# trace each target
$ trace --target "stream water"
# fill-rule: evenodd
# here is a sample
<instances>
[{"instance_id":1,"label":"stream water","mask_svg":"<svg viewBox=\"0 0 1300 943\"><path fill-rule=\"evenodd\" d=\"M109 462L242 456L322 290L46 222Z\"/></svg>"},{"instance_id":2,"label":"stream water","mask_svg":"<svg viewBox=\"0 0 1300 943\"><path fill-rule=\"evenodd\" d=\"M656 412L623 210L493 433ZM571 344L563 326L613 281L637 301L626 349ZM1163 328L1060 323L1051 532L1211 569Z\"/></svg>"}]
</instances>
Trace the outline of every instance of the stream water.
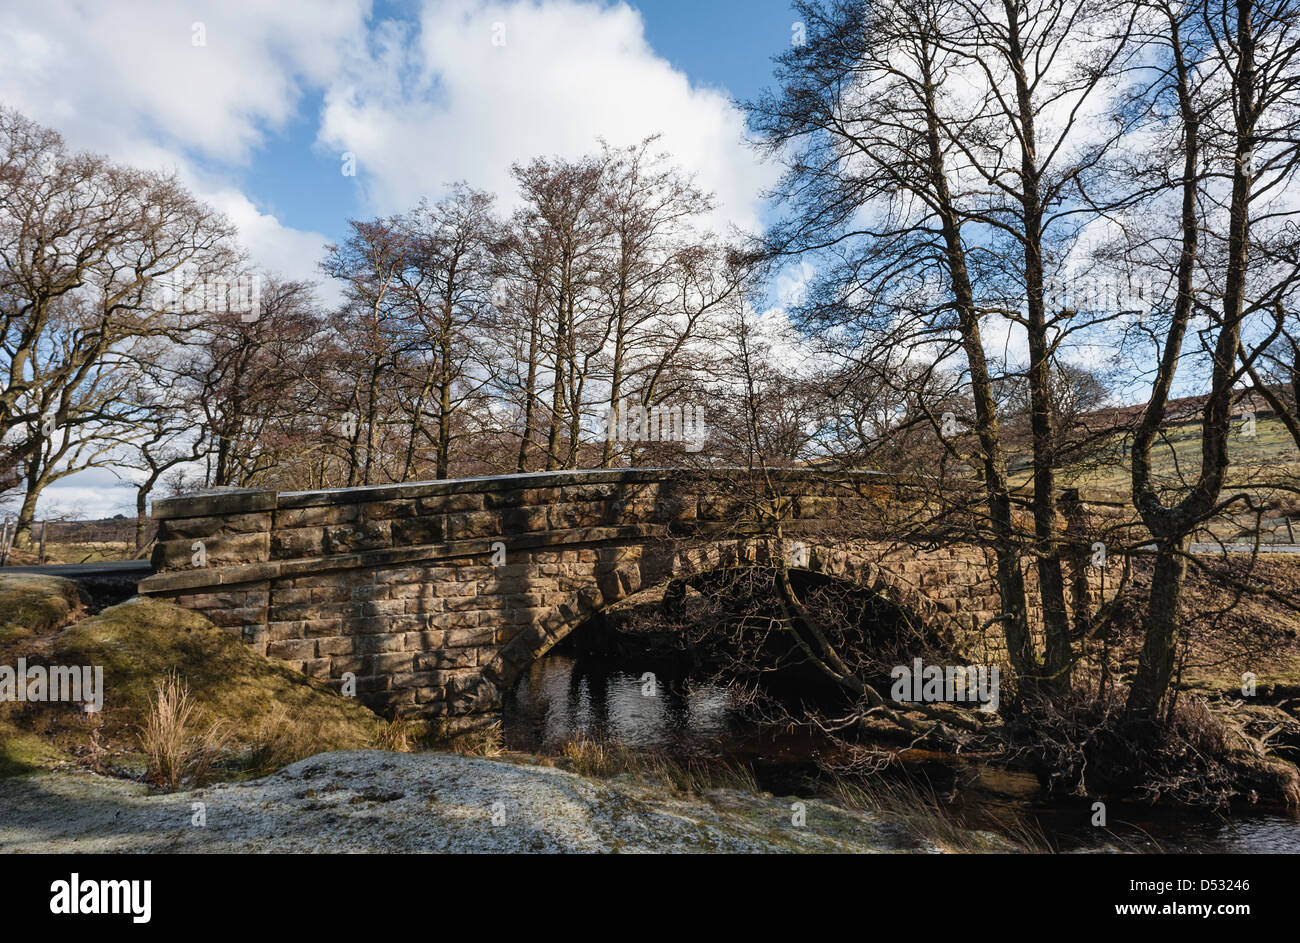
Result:
<instances>
[{"instance_id":1,"label":"stream water","mask_svg":"<svg viewBox=\"0 0 1300 943\"><path fill-rule=\"evenodd\" d=\"M692 679L686 671L669 663L647 661L632 668L628 661L567 650L550 654L534 663L504 707L504 735L509 748L544 753L559 752L567 741L590 738L681 758L707 756L750 766L763 789L779 794L813 795L817 790L815 756L829 744L807 733L763 730L744 720L734 708L724 685ZM1225 818L1110 803L1106 828L1093 827L1091 802L1044 802L1036 796L1037 783L1030 775L984 771L955 791L952 761L930 757L909 768L909 775L928 782L966 825L996 829L1009 813L1036 824L1052 846L1064 851L1117 847L1132 851L1274 853L1300 853L1300 819L1281 812L1247 812Z\"/></svg>"}]
</instances>

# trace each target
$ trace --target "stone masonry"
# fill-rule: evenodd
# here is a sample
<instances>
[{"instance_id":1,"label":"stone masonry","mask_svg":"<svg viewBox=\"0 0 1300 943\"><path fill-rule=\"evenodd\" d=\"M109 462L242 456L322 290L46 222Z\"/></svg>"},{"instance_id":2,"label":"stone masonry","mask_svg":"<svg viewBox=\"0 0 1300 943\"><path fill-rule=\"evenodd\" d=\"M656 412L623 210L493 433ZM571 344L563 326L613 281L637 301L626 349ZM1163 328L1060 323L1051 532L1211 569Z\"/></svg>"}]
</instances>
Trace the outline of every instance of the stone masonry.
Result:
<instances>
[{"instance_id":1,"label":"stone masonry","mask_svg":"<svg viewBox=\"0 0 1300 943\"><path fill-rule=\"evenodd\" d=\"M875 516L880 524L905 498L905 485L868 473L835 476L812 470L780 472L761 490L745 472L617 469L542 473L306 492L223 490L155 502L153 514L160 526L153 562L155 572L139 586L143 594L170 599L241 635L255 649L339 689L352 682L357 696L374 709L441 719L452 729L482 722L530 663L588 618L606 607L697 571L763 563L774 553L785 553L788 563L874 589L969 648L998 608L984 551L966 549L924 550L845 534L843 521Z\"/></svg>"}]
</instances>

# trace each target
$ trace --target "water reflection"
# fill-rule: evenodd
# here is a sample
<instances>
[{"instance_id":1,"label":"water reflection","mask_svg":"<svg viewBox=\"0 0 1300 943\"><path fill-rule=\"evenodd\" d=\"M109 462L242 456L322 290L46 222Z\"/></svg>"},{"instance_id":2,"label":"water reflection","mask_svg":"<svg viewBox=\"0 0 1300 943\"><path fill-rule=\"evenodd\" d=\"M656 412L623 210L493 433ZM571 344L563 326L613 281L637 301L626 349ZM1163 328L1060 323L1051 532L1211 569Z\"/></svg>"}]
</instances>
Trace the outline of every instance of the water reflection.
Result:
<instances>
[{"instance_id":1,"label":"water reflection","mask_svg":"<svg viewBox=\"0 0 1300 943\"><path fill-rule=\"evenodd\" d=\"M1300 820L1276 814L1245 819L1239 819L1222 824L1208 837L1211 850L1254 853L1300 853Z\"/></svg>"},{"instance_id":2,"label":"water reflection","mask_svg":"<svg viewBox=\"0 0 1300 943\"><path fill-rule=\"evenodd\" d=\"M742 723L733 716L725 686L688 679L683 673L658 667L651 678L602 659L552 654L536 662L505 705L504 726L508 745L515 749L548 752L556 750L566 742L584 737L616 742L629 747L689 753L713 753L741 732Z\"/></svg>"},{"instance_id":3,"label":"water reflection","mask_svg":"<svg viewBox=\"0 0 1300 943\"><path fill-rule=\"evenodd\" d=\"M1176 810L1114 805L1108 828L1096 828L1086 825L1091 815L1091 805L1076 807L1031 802L1018 804L1013 810L1023 817L1035 819L1054 845L1061 850L1084 850L1102 848L1145 853L1300 853L1300 819L1286 813L1244 810L1238 812L1231 818L1220 818ZM990 802L980 809L981 799L976 795L967 798L973 824L983 825L987 822Z\"/></svg>"},{"instance_id":4,"label":"water reflection","mask_svg":"<svg viewBox=\"0 0 1300 943\"><path fill-rule=\"evenodd\" d=\"M737 716L724 685L691 678L685 671L660 663L654 666L654 694L648 695L644 668L630 669L628 662L604 657L551 653L534 663L503 708L505 742L510 749L543 753L558 753L566 742L588 738L679 756L716 755L750 765L762 787L777 794L812 795L816 790L814 756L828 744L806 732L761 730ZM1090 828L1091 804L1047 803L1023 790L1010 790L1009 778L1033 780L1033 776L987 769L979 778L988 784L964 788L951 808L969 827L991 827L1008 812L1037 822L1053 846L1061 850L1112 849L1140 852L1300 853L1300 820L1287 814L1244 812L1226 820L1184 812L1113 803L1108 828ZM909 773L936 774L952 785L953 763L930 763Z\"/></svg>"}]
</instances>

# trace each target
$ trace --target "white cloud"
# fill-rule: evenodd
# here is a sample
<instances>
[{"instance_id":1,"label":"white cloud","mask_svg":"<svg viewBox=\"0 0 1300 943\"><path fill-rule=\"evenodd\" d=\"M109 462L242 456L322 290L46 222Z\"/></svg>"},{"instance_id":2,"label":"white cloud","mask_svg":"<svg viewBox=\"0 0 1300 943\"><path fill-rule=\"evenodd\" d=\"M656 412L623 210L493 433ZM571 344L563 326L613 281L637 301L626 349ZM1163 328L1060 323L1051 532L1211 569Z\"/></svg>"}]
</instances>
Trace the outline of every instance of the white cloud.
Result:
<instances>
[{"instance_id":1,"label":"white cloud","mask_svg":"<svg viewBox=\"0 0 1300 943\"><path fill-rule=\"evenodd\" d=\"M334 285L317 271L316 265L323 255L327 238L322 234L294 229L283 225L275 216L261 212L253 202L237 189L204 192L204 199L227 216L238 229L241 241L248 251L250 259L259 269L282 274L289 277L314 281L318 286L317 296L327 304L337 303L341 297Z\"/></svg>"},{"instance_id":2,"label":"white cloud","mask_svg":"<svg viewBox=\"0 0 1300 943\"><path fill-rule=\"evenodd\" d=\"M224 161L246 162L268 129L278 128L294 114L305 88L333 82L350 45L362 35L369 4L358 0L322 4L301 0L209 0L181 5L155 0L130 4L44 0L38 4L13 4L0 11L0 40L7 53L0 61L0 89L8 102L59 128L75 131L80 143L128 160L141 138ZM201 26L203 45L195 44Z\"/></svg>"},{"instance_id":3,"label":"white cloud","mask_svg":"<svg viewBox=\"0 0 1300 943\"><path fill-rule=\"evenodd\" d=\"M761 164L743 143L744 119L722 91L696 86L649 47L640 14L626 5L606 7L566 0L509 3L451 0L424 4L417 26L390 24L374 32L365 57L349 59L342 79L327 92L319 139L323 148L357 155L359 177L375 213L395 212L461 178L507 197L513 190L508 166L538 156L576 157L596 149L598 136L617 146L631 144L652 133L663 133L661 145L719 199L719 218L747 227L757 227L760 191L774 181L775 170Z\"/></svg>"},{"instance_id":4,"label":"white cloud","mask_svg":"<svg viewBox=\"0 0 1300 943\"><path fill-rule=\"evenodd\" d=\"M252 165L267 132L280 130L299 108L306 93L335 81L351 46L362 40L369 3L358 0L321 4L298 0L270 4L254 0L192 3L182 7L162 2L127 4L55 0L34 5L9 5L0 15L0 100L63 133L73 148L101 151L117 161L177 173L196 195L228 215L239 226L242 239L256 263L301 278L313 278L325 237L291 228L261 209L232 182L235 170ZM194 44L201 24L203 45Z\"/></svg>"},{"instance_id":5,"label":"white cloud","mask_svg":"<svg viewBox=\"0 0 1300 943\"><path fill-rule=\"evenodd\" d=\"M804 259L786 266L779 272L774 281L774 291L778 304L784 308L797 307L806 301L810 284L816 275L816 270L812 264Z\"/></svg>"},{"instance_id":6,"label":"white cloud","mask_svg":"<svg viewBox=\"0 0 1300 943\"><path fill-rule=\"evenodd\" d=\"M37 510L37 518L98 519L112 516L119 513L135 516L135 490L130 481L119 477L112 469L96 468L74 473L53 483L42 493ZM130 474L129 470L117 469L124 477Z\"/></svg>"}]
</instances>

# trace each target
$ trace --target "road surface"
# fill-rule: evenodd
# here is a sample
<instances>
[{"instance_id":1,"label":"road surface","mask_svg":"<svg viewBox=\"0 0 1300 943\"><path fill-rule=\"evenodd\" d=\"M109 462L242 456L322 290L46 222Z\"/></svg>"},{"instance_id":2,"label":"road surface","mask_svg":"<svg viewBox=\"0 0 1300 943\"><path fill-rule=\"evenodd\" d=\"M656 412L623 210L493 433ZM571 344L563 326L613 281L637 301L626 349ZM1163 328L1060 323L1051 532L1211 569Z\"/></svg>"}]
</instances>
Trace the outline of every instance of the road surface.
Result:
<instances>
[{"instance_id":1,"label":"road surface","mask_svg":"<svg viewBox=\"0 0 1300 943\"><path fill-rule=\"evenodd\" d=\"M108 561L77 564L49 564L41 566L6 566L0 569L0 574L34 574L63 577L70 579L101 577L135 577L143 578L153 572L149 560L131 560L129 561Z\"/></svg>"}]
</instances>

